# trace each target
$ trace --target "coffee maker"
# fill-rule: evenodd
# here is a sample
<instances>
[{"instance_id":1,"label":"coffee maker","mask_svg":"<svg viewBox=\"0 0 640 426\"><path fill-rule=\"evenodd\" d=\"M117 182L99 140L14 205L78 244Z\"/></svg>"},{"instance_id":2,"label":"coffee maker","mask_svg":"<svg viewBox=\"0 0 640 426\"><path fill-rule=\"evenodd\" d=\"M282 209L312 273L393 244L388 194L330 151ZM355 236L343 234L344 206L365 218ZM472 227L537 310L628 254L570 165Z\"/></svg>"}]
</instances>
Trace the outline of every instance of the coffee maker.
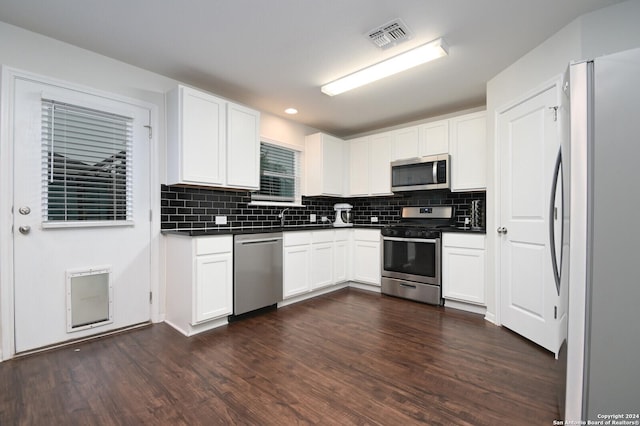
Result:
<instances>
[{"instance_id":1,"label":"coffee maker","mask_svg":"<svg viewBox=\"0 0 640 426\"><path fill-rule=\"evenodd\" d=\"M353 226L353 216L350 210L354 207L352 205L345 203L339 203L334 205L335 215L335 220L333 224L334 227L346 227Z\"/></svg>"}]
</instances>

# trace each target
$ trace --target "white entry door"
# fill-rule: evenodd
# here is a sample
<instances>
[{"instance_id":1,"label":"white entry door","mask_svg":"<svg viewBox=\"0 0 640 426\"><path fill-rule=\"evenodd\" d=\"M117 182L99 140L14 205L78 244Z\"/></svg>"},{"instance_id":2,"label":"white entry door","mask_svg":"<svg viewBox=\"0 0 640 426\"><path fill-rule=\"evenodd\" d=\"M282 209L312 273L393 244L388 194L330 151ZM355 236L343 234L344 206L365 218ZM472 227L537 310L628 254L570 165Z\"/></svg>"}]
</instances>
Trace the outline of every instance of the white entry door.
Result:
<instances>
[{"instance_id":1,"label":"white entry door","mask_svg":"<svg viewBox=\"0 0 640 426\"><path fill-rule=\"evenodd\" d=\"M559 321L555 318L559 300L556 290L552 267L549 243L550 204L553 173L560 144L559 122L556 108L559 104L559 85L553 85L540 93L527 99L498 115L497 132L500 154L500 199L501 205L498 231L500 235L500 321L503 325L555 353L559 350ZM561 200L559 196L555 204L561 206Z\"/></svg>"},{"instance_id":2,"label":"white entry door","mask_svg":"<svg viewBox=\"0 0 640 426\"><path fill-rule=\"evenodd\" d=\"M14 255L14 305L15 349L17 353L145 322L150 319L150 212L149 133L145 126L150 124L150 110L128 103L16 77L12 120L14 175L13 223Z\"/></svg>"}]
</instances>

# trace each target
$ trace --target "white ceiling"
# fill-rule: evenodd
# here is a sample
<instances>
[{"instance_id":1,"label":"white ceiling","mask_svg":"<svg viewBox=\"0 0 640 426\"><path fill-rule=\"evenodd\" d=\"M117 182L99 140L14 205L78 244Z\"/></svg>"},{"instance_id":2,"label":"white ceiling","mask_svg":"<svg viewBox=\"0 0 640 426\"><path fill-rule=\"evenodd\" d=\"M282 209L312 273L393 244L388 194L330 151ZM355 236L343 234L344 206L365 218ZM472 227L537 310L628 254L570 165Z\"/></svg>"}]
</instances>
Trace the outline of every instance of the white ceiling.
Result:
<instances>
[{"instance_id":1,"label":"white ceiling","mask_svg":"<svg viewBox=\"0 0 640 426\"><path fill-rule=\"evenodd\" d=\"M284 109L294 105L301 113L289 118L339 136L345 136L476 106L484 105L487 81L578 16L614 3L620 0L230 0L54 0L0 0L0 20L141 67L279 116L285 116ZM439 37L444 37L450 48L448 57L338 96L329 97L320 92L320 86L339 77ZM412 39L385 51L376 47L365 37L368 31L394 18L401 18L415 35Z\"/></svg>"}]
</instances>

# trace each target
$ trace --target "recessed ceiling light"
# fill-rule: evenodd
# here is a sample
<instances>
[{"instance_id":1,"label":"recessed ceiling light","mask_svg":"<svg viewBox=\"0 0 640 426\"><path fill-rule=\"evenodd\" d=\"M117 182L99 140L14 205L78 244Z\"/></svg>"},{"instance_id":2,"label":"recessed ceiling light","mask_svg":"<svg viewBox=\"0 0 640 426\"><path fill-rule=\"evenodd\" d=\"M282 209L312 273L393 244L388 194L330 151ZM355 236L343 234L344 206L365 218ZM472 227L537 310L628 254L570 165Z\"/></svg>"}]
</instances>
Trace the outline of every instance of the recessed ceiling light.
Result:
<instances>
[{"instance_id":1,"label":"recessed ceiling light","mask_svg":"<svg viewBox=\"0 0 640 426\"><path fill-rule=\"evenodd\" d=\"M290 108L285 109L284 113L285 112L287 114L293 115L298 113L298 110L295 108L290 107Z\"/></svg>"},{"instance_id":2,"label":"recessed ceiling light","mask_svg":"<svg viewBox=\"0 0 640 426\"><path fill-rule=\"evenodd\" d=\"M327 84L321 87L321 91L330 96L336 95L384 78L444 56L448 55L448 49L446 44L442 38L441 38L428 43L358 71Z\"/></svg>"}]
</instances>

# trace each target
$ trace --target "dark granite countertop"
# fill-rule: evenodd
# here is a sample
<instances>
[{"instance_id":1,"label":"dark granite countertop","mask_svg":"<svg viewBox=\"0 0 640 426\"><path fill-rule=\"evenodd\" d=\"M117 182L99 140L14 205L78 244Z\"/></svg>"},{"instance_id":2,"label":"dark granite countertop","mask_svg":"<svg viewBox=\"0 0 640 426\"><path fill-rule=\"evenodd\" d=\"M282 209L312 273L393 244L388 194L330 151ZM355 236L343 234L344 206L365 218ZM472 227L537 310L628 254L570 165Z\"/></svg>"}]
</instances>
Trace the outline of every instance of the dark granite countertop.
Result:
<instances>
[{"instance_id":1,"label":"dark granite countertop","mask_svg":"<svg viewBox=\"0 0 640 426\"><path fill-rule=\"evenodd\" d=\"M281 227L249 228L229 227L221 226L216 228L198 229L165 229L160 232L166 235L177 235L193 237L200 236L231 235L242 234L251 234L264 233L326 230L351 229L380 229L387 225L375 224L355 224L351 227L333 227L332 224L310 224L308 225L296 225ZM452 226L453 227L441 228L442 232L468 233L479 234L486 234L486 229L478 229L464 228Z\"/></svg>"}]
</instances>

